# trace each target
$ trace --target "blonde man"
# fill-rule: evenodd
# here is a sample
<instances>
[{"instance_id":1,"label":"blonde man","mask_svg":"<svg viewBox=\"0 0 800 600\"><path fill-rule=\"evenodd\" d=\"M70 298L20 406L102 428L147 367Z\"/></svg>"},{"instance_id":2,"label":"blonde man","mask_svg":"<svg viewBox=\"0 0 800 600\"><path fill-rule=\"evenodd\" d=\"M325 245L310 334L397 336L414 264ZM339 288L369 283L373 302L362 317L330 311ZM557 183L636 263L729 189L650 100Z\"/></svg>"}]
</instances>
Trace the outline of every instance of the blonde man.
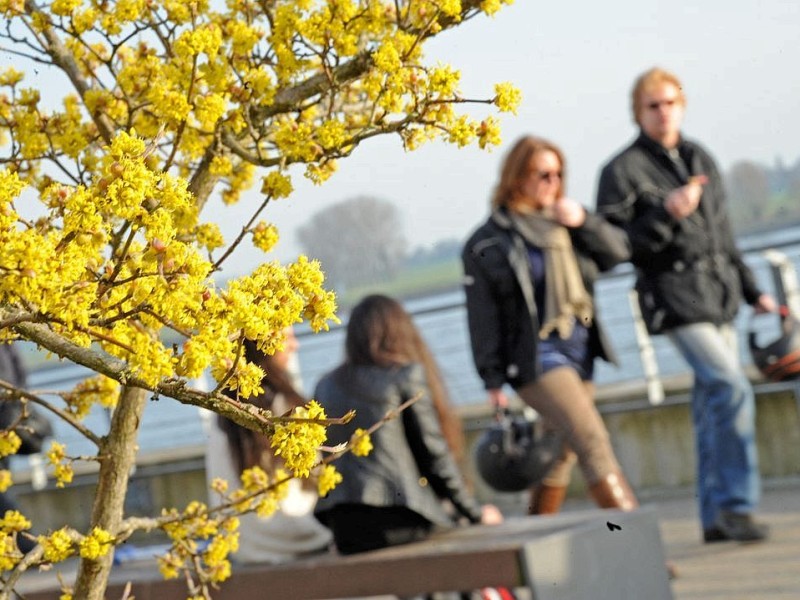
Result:
<instances>
[{"instance_id":1,"label":"blonde man","mask_svg":"<svg viewBox=\"0 0 800 600\"><path fill-rule=\"evenodd\" d=\"M638 77L632 92L633 117L640 130L638 137L602 169L597 198L598 211L627 232L632 248L632 262L637 270L636 287L643 316L650 333L666 333L693 369L692 414L695 427L700 513L705 543L732 540L747 542L764 540L768 534L767 527L752 520L761 493L755 439L755 406L752 388L739 363L733 321L743 299L760 312L776 310L774 299L761 292L735 245L720 174L714 160L702 146L683 137L681 127L686 106L684 90L676 75L655 67Z\"/></svg>"}]
</instances>

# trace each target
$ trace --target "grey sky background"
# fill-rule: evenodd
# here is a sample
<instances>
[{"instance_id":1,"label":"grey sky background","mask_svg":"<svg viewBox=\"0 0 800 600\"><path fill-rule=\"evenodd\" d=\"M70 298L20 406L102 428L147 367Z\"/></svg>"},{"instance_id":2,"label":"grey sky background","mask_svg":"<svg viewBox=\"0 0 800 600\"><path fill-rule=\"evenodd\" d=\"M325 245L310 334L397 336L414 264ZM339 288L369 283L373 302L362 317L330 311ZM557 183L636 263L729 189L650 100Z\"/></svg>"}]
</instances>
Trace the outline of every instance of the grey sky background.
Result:
<instances>
[{"instance_id":1,"label":"grey sky background","mask_svg":"<svg viewBox=\"0 0 800 600\"><path fill-rule=\"evenodd\" d=\"M724 170L742 158L773 166L778 156L791 165L800 157L800 51L797 40L800 16L795 0L694 1L624 0L613 2L542 2L519 0L493 18L475 18L428 46L428 58L451 63L462 71L463 93L468 97L490 97L495 82L510 80L521 88L524 98L518 115L503 115L503 145L490 153L436 143L406 154L395 137L376 139L358 148L352 157L341 161L338 173L320 188L296 177L296 194L269 207L266 217L278 225L283 238L271 258L292 259L301 251L293 232L307 217L330 203L361 195L374 196L396 203L401 209L410 246L429 245L442 238L463 237L487 214L488 199L503 155L518 136L531 133L547 137L563 147L568 161L568 194L592 208L599 167L637 133L631 119L629 94L635 76L655 64L673 71L683 80L688 102L684 133L707 145ZM254 266L265 257L245 243L228 269L228 274ZM258 197L253 191L233 211L244 216ZM223 222L232 225L236 220L228 213ZM230 225L226 230L231 236L236 229Z\"/></svg>"}]
</instances>

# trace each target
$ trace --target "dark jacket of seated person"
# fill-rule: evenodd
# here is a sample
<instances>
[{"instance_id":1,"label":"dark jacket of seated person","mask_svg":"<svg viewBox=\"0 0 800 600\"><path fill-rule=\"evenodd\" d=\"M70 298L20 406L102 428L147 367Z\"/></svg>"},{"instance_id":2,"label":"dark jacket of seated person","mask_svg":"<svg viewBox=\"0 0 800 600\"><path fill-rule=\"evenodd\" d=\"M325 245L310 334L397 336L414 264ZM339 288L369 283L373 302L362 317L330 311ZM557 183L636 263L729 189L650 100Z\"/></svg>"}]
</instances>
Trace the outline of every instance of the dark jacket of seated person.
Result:
<instances>
[{"instance_id":1,"label":"dark jacket of seated person","mask_svg":"<svg viewBox=\"0 0 800 600\"><path fill-rule=\"evenodd\" d=\"M367 429L409 399L419 398L398 416L386 422L371 435L373 450L365 458L346 453L334 463L344 480L325 497L320 499L316 508L316 516L332 530L338 551L347 554L423 539L436 526L451 526L454 522L443 506L443 500L448 500L459 515L474 523L481 522L482 508L467 490L442 428L441 408L437 408L432 391L440 382L430 383L431 374L422 362L407 362L415 353L393 348L392 340L373 339L396 330L392 327L371 327L368 315L382 310L397 311L398 318L414 329L405 333L423 343L406 312L395 301L382 296L370 296L354 309L348 326L347 357L345 363L323 377L315 389L314 398L324 406L327 416L336 417L355 409L356 417L346 425L329 427L327 445L347 443L357 428ZM361 328L372 330L372 334L361 332Z\"/></svg>"}]
</instances>

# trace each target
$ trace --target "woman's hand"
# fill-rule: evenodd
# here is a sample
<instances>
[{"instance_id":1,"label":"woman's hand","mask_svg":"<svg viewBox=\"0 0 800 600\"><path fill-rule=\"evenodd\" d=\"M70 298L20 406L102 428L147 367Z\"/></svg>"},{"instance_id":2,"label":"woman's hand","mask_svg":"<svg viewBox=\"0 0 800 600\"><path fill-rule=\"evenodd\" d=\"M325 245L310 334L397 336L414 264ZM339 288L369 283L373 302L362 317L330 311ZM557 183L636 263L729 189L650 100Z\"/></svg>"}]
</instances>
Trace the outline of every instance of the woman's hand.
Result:
<instances>
[{"instance_id":1,"label":"woman's hand","mask_svg":"<svg viewBox=\"0 0 800 600\"><path fill-rule=\"evenodd\" d=\"M488 390L488 398L489 402L494 408L499 409L507 408L509 404L508 398L501 388L497 388Z\"/></svg>"},{"instance_id":2,"label":"woman's hand","mask_svg":"<svg viewBox=\"0 0 800 600\"><path fill-rule=\"evenodd\" d=\"M495 505L489 504L482 505L481 514L481 524L494 525L502 523L504 518L500 510Z\"/></svg>"},{"instance_id":3,"label":"woman's hand","mask_svg":"<svg viewBox=\"0 0 800 600\"><path fill-rule=\"evenodd\" d=\"M582 226L586 219L586 209L578 202L570 198L563 197L557 200L553 208L555 220L560 224L566 227L576 228Z\"/></svg>"}]
</instances>

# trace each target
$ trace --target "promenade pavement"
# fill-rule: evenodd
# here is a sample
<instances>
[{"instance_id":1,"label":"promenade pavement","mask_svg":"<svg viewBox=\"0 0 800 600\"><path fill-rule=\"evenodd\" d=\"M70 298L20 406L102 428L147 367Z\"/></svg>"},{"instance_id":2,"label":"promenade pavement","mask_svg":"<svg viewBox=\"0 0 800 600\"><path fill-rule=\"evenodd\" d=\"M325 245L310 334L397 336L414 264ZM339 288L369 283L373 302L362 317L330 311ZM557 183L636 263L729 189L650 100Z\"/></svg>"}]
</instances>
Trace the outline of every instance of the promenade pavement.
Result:
<instances>
[{"instance_id":1,"label":"promenade pavement","mask_svg":"<svg viewBox=\"0 0 800 600\"><path fill-rule=\"evenodd\" d=\"M770 483L766 486L759 517L771 526L771 538L767 543L743 544L731 542L702 544L696 504L693 495L685 490L669 490L640 497L643 504L655 506L658 513L662 537L667 557L678 569L678 578L671 582L675 600L800 600L800 478ZM154 560L146 560L116 566L111 579L117 581L135 580L155 570ZM52 588L56 582L55 573L28 573L23 579L22 589L31 592L38 589ZM565 507L565 511L589 508L590 504L583 500L569 500ZM62 565L62 572L68 580L74 573L74 566ZM648 600L644 599L611 599L594 598L574 600ZM379 600L387 600L392 597L381 596ZM235 585L235 580L222 585Z\"/></svg>"},{"instance_id":2,"label":"promenade pavement","mask_svg":"<svg viewBox=\"0 0 800 600\"><path fill-rule=\"evenodd\" d=\"M800 599L800 479L790 481L772 482L766 487L759 513L759 518L770 525L771 537L767 543L743 544L730 542L707 544L702 543L696 503L691 495L645 498L644 502L656 505L658 509L661 532L667 556L677 567L679 575L672 583L675 600L779 600Z\"/></svg>"}]
</instances>

